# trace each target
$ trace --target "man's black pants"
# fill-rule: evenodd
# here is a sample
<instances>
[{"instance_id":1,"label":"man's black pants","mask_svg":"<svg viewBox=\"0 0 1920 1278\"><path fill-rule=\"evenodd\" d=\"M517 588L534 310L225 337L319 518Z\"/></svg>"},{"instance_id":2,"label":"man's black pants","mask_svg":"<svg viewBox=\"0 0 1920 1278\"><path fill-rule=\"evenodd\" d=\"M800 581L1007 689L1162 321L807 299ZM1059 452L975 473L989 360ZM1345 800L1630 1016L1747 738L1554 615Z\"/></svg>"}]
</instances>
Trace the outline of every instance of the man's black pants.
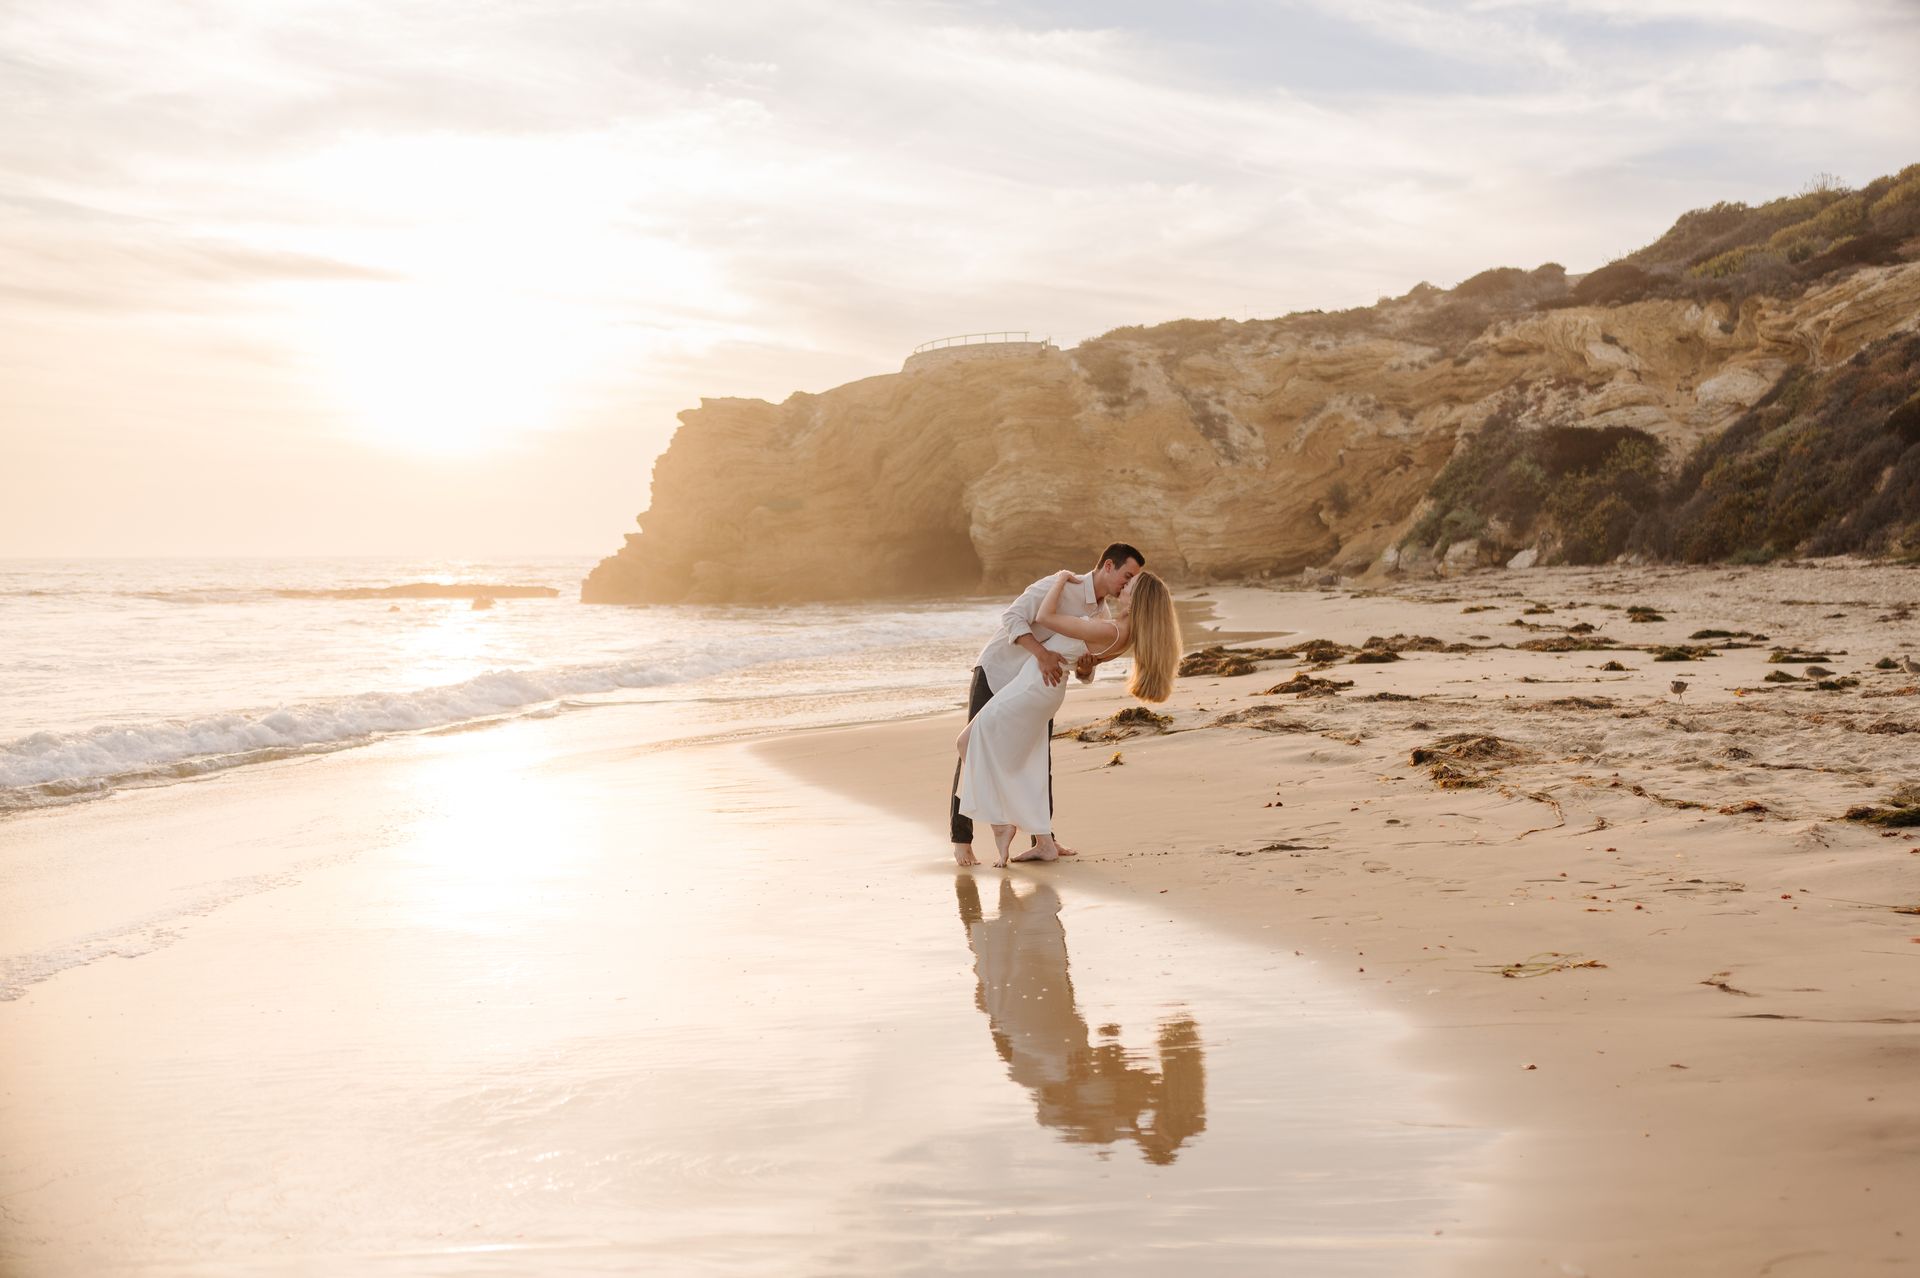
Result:
<instances>
[{"instance_id":1,"label":"man's black pants","mask_svg":"<svg viewBox=\"0 0 1920 1278\"><path fill-rule=\"evenodd\" d=\"M958 792L962 763L956 762L950 807L951 842L958 844L971 844L974 836L974 824L971 818L960 813ZM973 669L968 701L968 723L972 721L993 694L983 669L977 666ZM1051 742L1054 722L1048 721L1048 769L1049 813L1053 813L1053 799L1051 777Z\"/></svg>"}]
</instances>

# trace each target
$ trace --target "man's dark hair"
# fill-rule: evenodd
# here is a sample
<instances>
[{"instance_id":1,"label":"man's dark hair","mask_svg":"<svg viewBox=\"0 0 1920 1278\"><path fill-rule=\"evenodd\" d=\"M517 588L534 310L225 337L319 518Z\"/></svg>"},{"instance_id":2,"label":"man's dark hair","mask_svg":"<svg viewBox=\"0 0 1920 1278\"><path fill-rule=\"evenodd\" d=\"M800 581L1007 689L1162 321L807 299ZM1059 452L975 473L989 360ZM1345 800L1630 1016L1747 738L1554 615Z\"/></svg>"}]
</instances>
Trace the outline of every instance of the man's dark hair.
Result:
<instances>
[{"instance_id":1,"label":"man's dark hair","mask_svg":"<svg viewBox=\"0 0 1920 1278\"><path fill-rule=\"evenodd\" d=\"M1144 554L1130 544L1117 542L1109 545L1101 554L1095 565L1111 561L1117 568L1123 566L1129 557L1144 567L1146 562Z\"/></svg>"}]
</instances>

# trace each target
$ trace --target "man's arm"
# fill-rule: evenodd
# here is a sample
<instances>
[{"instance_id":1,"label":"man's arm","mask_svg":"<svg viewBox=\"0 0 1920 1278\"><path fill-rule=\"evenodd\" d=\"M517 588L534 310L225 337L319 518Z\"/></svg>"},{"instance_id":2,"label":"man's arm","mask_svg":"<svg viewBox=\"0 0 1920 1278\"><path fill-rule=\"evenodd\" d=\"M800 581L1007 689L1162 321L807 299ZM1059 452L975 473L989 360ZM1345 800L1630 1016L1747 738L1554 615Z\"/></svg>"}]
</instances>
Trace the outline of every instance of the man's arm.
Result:
<instances>
[{"instance_id":1,"label":"man's arm","mask_svg":"<svg viewBox=\"0 0 1920 1278\"><path fill-rule=\"evenodd\" d=\"M1052 578L1044 578L1029 587L1009 605L1001 617L1011 639L1017 643L1022 636L1030 636L1041 603L1052 584Z\"/></svg>"}]
</instances>

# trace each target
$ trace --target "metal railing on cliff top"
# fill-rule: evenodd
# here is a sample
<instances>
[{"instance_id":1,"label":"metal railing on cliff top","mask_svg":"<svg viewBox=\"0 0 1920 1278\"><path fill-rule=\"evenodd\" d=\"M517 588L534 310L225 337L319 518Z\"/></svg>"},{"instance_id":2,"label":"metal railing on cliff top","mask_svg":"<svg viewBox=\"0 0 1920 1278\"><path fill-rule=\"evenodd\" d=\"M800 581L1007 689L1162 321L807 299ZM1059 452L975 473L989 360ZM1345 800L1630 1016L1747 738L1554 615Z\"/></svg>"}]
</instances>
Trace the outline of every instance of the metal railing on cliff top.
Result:
<instances>
[{"instance_id":1,"label":"metal railing on cliff top","mask_svg":"<svg viewBox=\"0 0 1920 1278\"><path fill-rule=\"evenodd\" d=\"M1002 342L1028 342L1032 340L1029 331L1009 332L977 333L945 337L925 342L915 347L912 353L917 354L952 346ZM1040 339L1044 342L1050 342L1050 338Z\"/></svg>"}]
</instances>

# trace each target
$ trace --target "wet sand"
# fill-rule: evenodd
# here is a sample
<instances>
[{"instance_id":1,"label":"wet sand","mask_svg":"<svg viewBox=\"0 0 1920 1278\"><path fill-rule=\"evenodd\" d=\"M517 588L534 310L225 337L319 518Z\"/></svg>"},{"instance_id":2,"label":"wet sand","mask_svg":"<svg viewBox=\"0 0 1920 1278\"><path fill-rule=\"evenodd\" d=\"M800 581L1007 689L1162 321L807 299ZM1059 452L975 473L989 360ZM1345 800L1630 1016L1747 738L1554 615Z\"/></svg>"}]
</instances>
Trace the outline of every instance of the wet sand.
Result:
<instances>
[{"instance_id":1,"label":"wet sand","mask_svg":"<svg viewBox=\"0 0 1920 1278\"><path fill-rule=\"evenodd\" d=\"M1489 1135L1457 1120L1406 1043L1410 1025L1265 935L1229 935L1147 893L1113 893L1039 872L970 876L925 855L918 825L794 780L739 743L634 746L634 716L610 710L264 766L8 821L0 857L0 935L7 936L0 1032L0 1272L17 1275L382 1273L979 1274L1015 1271L1438 1274L1462 1248Z\"/></svg>"},{"instance_id":2,"label":"wet sand","mask_svg":"<svg viewBox=\"0 0 1920 1278\"><path fill-rule=\"evenodd\" d=\"M1109 684L1071 691L1054 752L1061 837L1086 855L1030 874L1061 885L1164 903L1170 914L1320 963L1358 1004L1391 1007L1419 1027L1395 1054L1400 1064L1442 1070L1453 1112L1499 1142L1465 1172L1476 1195L1451 1262L1459 1274L1818 1275L1908 1272L1920 1265L1920 1085L1920 828L1879 828L1837 819L1920 779L1920 677L1874 664L1920 650L1920 571L1836 561L1794 568L1532 570L1368 590L1211 590L1223 626L1361 646L1369 637L1430 636L1385 662L1271 660L1247 675L1182 679L1166 730L1110 741L1107 716L1128 702ZM757 749L797 775L908 820L929 863L943 860L953 716L782 739ZM1270 693L1298 671L1351 686ZM1651 647L1711 648L1691 661L1657 661ZM1493 644L1571 647L1604 639L1635 648L1532 651Z\"/></svg>"}]
</instances>

